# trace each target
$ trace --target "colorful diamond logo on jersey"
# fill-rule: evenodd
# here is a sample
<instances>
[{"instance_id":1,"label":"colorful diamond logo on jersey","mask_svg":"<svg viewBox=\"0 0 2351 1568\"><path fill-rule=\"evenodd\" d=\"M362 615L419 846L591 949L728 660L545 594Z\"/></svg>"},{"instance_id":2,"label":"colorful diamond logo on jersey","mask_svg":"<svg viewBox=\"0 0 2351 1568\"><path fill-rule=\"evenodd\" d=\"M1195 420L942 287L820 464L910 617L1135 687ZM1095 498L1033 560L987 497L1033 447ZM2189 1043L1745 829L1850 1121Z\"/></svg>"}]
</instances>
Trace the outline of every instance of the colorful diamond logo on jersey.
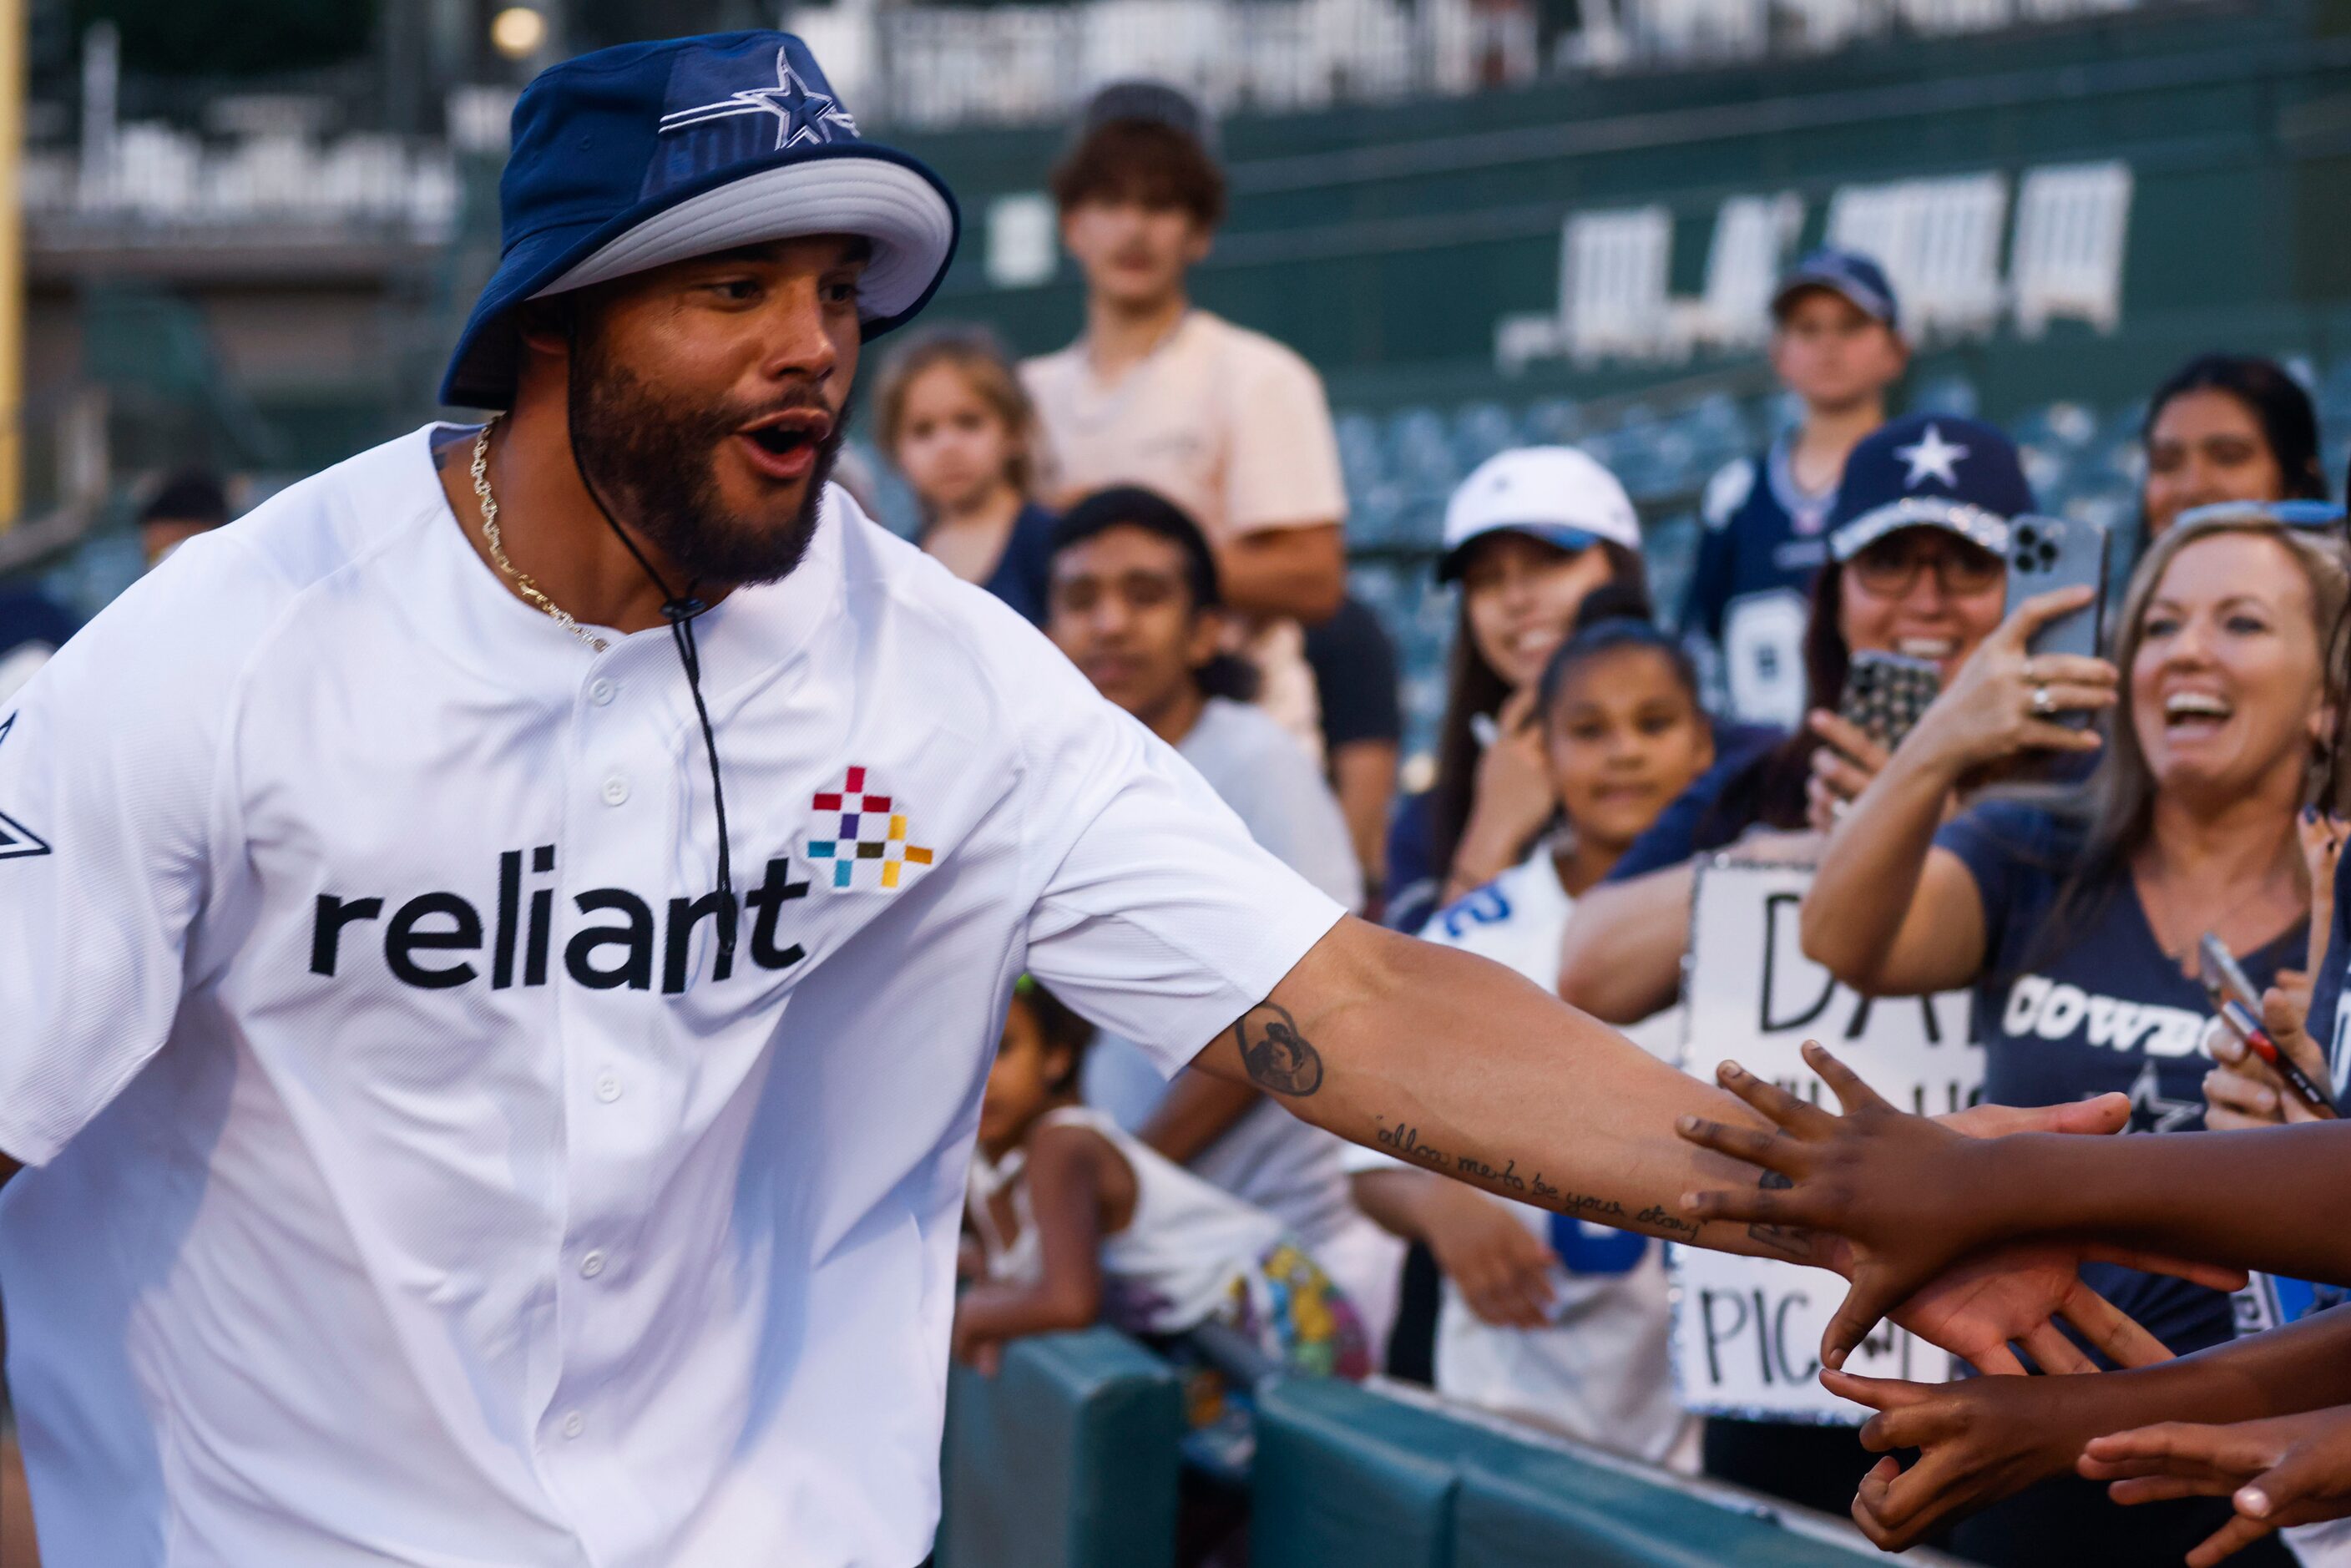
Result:
<instances>
[{"instance_id":1,"label":"colorful diamond logo on jersey","mask_svg":"<svg viewBox=\"0 0 2351 1568\"><path fill-rule=\"evenodd\" d=\"M867 768L850 767L840 789L817 792L812 798L812 810L835 816L836 837L809 839L807 857L813 862L832 862L831 885L836 889L852 888L862 866L874 865L880 889L897 890L908 866L927 866L934 862L934 851L909 841L906 818L888 795L868 792Z\"/></svg>"},{"instance_id":2,"label":"colorful diamond logo on jersey","mask_svg":"<svg viewBox=\"0 0 2351 1568\"><path fill-rule=\"evenodd\" d=\"M0 811L0 860L44 855L52 852L49 844L5 811ZM16 716L12 713L5 721L0 721L0 743L5 743L16 721Z\"/></svg>"}]
</instances>

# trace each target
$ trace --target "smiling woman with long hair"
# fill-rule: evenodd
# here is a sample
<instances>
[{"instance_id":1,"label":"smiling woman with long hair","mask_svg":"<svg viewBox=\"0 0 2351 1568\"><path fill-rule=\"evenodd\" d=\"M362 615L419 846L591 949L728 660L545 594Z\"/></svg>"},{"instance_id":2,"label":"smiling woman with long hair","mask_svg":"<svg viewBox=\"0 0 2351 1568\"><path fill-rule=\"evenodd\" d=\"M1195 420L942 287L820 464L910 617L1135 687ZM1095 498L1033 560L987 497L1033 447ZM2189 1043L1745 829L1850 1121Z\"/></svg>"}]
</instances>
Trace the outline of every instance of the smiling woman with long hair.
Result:
<instances>
[{"instance_id":1,"label":"smiling woman with long hair","mask_svg":"<svg viewBox=\"0 0 2351 1568\"><path fill-rule=\"evenodd\" d=\"M2032 630L2081 601L2082 590L2029 600L1981 649L1833 833L1802 915L1805 951L1869 995L1914 995L1973 987L1988 1102L2045 1106L2118 1090L2131 1096L2137 1130L2167 1133L2201 1128L2206 1061L2197 1048L2207 1009L2192 956L2202 933L2217 934L2260 988L2305 954L2309 893L2298 820L2320 777L2332 693L2326 646L2346 600L2346 567L2337 541L2250 517L2186 521L2159 538L2131 580L2113 662L2027 652ZM1987 1563L2177 1562L2226 1517L2225 1498L2117 1509L2098 1488L2066 1477L2029 1489L1960 1527L1959 1550ZM1958 782L2034 749L2085 750L2095 737L2056 721L2064 712L2116 709L2100 764L2085 784L2043 800L1986 800L1943 824L1943 804ZM2203 1286L2095 1264L2084 1278L2180 1354L2223 1342L2233 1333L2229 1298Z\"/></svg>"}]
</instances>

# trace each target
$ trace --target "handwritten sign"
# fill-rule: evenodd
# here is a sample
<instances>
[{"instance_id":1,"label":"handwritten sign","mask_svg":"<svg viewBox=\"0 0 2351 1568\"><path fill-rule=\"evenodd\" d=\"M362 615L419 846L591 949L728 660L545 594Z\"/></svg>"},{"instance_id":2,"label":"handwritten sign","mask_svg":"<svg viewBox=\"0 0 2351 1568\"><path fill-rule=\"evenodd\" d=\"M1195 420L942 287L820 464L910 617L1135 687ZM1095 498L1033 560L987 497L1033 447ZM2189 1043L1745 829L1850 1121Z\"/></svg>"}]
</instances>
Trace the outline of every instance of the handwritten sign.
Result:
<instances>
[{"instance_id":1,"label":"handwritten sign","mask_svg":"<svg viewBox=\"0 0 2351 1568\"><path fill-rule=\"evenodd\" d=\"M1801 951L1797 916L1813 875L1810 866L1745 864L1719 857L1698 867L1686 984L1687 1027L1682 1065L1710 1082L1717 1063L1727 1059L1813 1103L1835 1106L1834 1095L1801 1059L1802 1042L1817 1038L1860 1071L1888 1102L1929 1115L1962 1109L1980 1099L1984 1053L1971 1039L1968 994L1870 999L1838 983ZM1870 1412L1828 1394L1817 1382L1819 1341L1845 1288L1837 1275L1796 1264L1674 1247L1668 1251L1673 1290L1672 1360L1681 1402L1694 1411L1746 1418L1855 1425ZM1883 1323L1847 1363L1855 1374L1927 1381L1946 1381L1955 1371L1947 1353Z\"/></svg>"}]
</instances>

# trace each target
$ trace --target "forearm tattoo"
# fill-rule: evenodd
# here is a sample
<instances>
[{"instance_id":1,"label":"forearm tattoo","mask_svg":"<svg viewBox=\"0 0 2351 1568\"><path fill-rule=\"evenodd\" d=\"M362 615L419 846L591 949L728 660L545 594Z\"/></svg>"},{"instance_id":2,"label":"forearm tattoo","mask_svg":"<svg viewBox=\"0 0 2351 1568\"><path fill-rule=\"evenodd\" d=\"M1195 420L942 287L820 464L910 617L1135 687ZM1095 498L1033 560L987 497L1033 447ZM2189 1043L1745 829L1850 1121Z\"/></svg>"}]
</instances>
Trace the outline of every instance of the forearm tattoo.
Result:
<instances>
[{"instance_id":1,"label":"forearm tattoo","mask_svg":"<svg viewBox=\"0 0 2351 1568\"><path fill-rule=\"evenodd\" d=\"M1318 1092L1322 1083L1323 1071L1320 1053L1300 1034L1293 1018L1285 1009L1269 1001L1251 1009L1233 1025L1233 1035L1249 1078L1260 1088L1292 1098L1307 1098Z\"/></svg>"},{"instance_id":2,"label":"forearm tattoo","mask_svg":"<svg viewBox=\"0 0 2351 1568\"><path fill-rule=\"evenodd\" d=\"M1380 1147L1410 1163L1565 1215L1625 1228L1640 1228L1677 1239L1695 1239L1700 1228L1656 1203L1628 1218L1625 1205L1616 1199L1563 1191L1537 1172L1522 1176L1510 1157L1499 1168L1473 1155L1449 1153L1426 1141L1416 1124L1378 1119L1374 1139Z\"/></svg>"}]
</instances>

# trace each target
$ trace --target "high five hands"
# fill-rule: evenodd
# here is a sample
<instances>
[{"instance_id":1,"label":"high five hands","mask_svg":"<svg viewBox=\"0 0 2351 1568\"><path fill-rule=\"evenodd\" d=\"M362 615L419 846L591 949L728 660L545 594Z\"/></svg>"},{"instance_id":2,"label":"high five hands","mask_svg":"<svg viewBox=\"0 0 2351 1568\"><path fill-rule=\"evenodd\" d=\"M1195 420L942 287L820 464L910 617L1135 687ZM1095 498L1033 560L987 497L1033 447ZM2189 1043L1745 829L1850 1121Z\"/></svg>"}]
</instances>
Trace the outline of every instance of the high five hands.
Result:
<instances>
[{"instance_id":1,"label":"high five hands","mask_svg":"<svg viewBox=\"0 0 2351 1568\"><path fill-rule=\"evenodd\" d=\"M1804 1058L1838 1096L1845 1114L1837 1116L1725 1062L1718 1081L1771 1123L1771 1132L1687 1116L1677 1129L1690 1142L1761 1168L1766 1174L1758 1188L1686 1194L1682 1206L1689 1218L1827 1233L1844 1242L1849 1289L1823 1338L1822 1364L1836 1370L1878 1321L1891 1315L1921 1336L1956 1349L1983 1373L2022 1373L2023 1366L2005 1344L1955 1346L1938 1320L1972 1311L1985 1293L2005 1289L2020 1269L2036 1272L2095 1260L2177 1276L2224 1291L2242 1285L2243 1272L2131 1249L2064 1239L2006 1245L2011 1233L1988 1207L1940 1197L1987 1191L1997 1135L2025 1130L2090 1131L2086 1126L2053 1126L2046 1113L1982 1106L1949 1124L1897 1112L1817 1042L1806 1043ZM2135 1366L2168 1358L2159 1343L2095 1291L2077 1284L2054 1312L2116 1363ZM2019 1328L2014 1339L2049 1373L2088 1372L2095 1366L2047 1317ZM2108 1114L2103 1132L2120 1129L2118 1095L2077 1108ZM1919 1223L1922 1206L1933 1208L1933 1224Z\"/></svg>"}]
</instances>

